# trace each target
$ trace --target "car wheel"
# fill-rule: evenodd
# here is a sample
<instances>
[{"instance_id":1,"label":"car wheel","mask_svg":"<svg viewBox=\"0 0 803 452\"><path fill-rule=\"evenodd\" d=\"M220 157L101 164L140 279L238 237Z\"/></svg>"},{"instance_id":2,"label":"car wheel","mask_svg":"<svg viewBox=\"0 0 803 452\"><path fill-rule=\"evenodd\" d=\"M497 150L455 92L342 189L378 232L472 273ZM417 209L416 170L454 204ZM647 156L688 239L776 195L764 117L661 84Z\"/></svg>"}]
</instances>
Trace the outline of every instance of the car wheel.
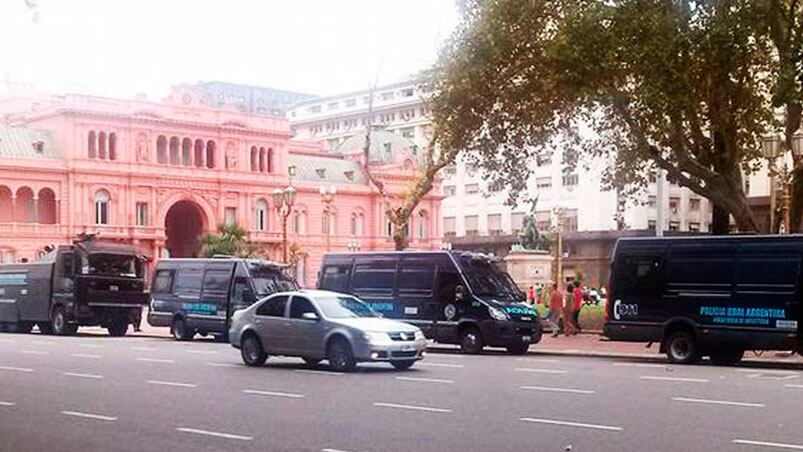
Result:
<instances>
[{"instance_id":1,"label":"car wheel","mask_svg":"<svg viewBox=\"0 0 803 452\"><path fill-rule=\"evenodd\" d=\"M125 335L128 329L128 322L126 318L120 317L116 317L111 320L111 324L107 328L108 334L114 337L121 337Z\"/></svg>"},{"instance_id":2,"label":"car wheel","mask_svg":"<svg viewBox=\"0 0 803 452\"><path fill-rule=\"evenodd\" d=\"M302 358L306 365L310 367L314 367L318 365L319 364L321 360L320 359L310 358Z\"/></svg>"},{"instance_id":3,"label":"car wheel","mask_svg":"<svg viewBox=\"0 0 803 452\"><path fill-rule=\"evenodd\" d=\"M415 363L415 361L410 360L408 361L392 361L391 363L395 369L400 370L406 370L411 368Z\"/></svg>"},{"instance_id":4,"label":"car wheel","mask_svg":"<svg viewBox=\"0 0 803 452\"><path fill-rule=\"evenodd\" d=\"M481 352L484 346L480 331L474 327L468 327L463 329L459 336L461 352L467 354L477 354Z\"/></svg>"},{"instance_id":5,"label":"car wheel","mask_svg":"<svg viewBox=\"0 0 803 452\"><path fill-rule=\"evenodd\" d=\"M526 342L521 343L509 344L506 348L509 354L514 355L524 355L528 352L530 344Z\"/></svg>"},{"instance_id":6,"label":"car wheel","mask_svg":"<svg viewBox=\"0 0 803 452\"><path fill-rule=\"evenodd\" d=\"M194 332L189 329L187 325L185 320L179 317L179 318L174 319L172 326L172 331L174 339L178 341L188 341L193 339Z\"/></svg>"},{"instance_id":7,"label":"car wheel","mask_svg":"<svg viewBox=\"0 0 803 452\"><path fill-rule=\"evenodd\" d=\"M350 344L346 341L342 339L336 339L331 344L328 351L327 358L332 369L339 372L352 372L356 367L356 362Z\"/></svg>"},{"instance_id":8,"label":"car wheel","mask_svg":"<svg viewBox=\"0 0 803 452\"><path fill-rule=\"evenodd\" d=\"M265 364L268 357L263 348L260 341L255 334L251 333L246 335L241 342L241 354L243 361L247 366L254 367L259 367Z\"/></svg>"},{"instance_id":9,"label":"car wheel","mask_svg":"<svg viewBox=\"0 0 803 452\"><path fill-rule=\"evenodd\" d=\"M717 349L711 352L710 357L712 363L716 365L729 366L737 365L742 359L744 355L744 350L729 348L722 349Z\"/></svg>"},{"instance_id":10,"label":"car wheel","mask_svg":"<svg viewBox=\"0 0 803 452\"><path fill-rule=\"evenodd\" d=\"M73 324L68 323L67 315L63 307L58 306L53 309L51 316L51 329L54 335L69 335L74 334L77 330L77 326Z\"/></svg>"},{"instance_id":11,"label":"car wheel","mask_svg":"<svg viewBox=\"0 0 803 452\"><path fill-rule=\"evenodd\" d=\"M675 332L666 340L666 353L670 362L680 364L691 364L699 362L700 356L695 338L691 334L684 332Z\"/></svg>"}]
</instances>

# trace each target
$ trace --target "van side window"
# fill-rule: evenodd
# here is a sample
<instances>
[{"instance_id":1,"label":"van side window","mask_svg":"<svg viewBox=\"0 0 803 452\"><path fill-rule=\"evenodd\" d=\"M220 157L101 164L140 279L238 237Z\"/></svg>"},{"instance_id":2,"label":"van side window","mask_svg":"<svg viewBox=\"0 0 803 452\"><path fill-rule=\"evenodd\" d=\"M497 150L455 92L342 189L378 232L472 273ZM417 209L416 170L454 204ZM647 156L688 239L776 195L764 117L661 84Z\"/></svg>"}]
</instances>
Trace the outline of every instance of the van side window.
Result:
<instances>
[{"instance_id":1,"label":"van side window","mask_svg":"<svg viewBox=\"0 0 803 452\"><path fill-rule=\"evenodd\" d=\"M695 256L672 256L669 263L668 282L671 284L676 284L689 285L700 284L724 286L729 286L733 280L733 261L731 258L716 256L705 257L707 256L693 255Z\"/></svg>"},{"instance_id":2,"label":"van side window","mask_svg":"<svg viewBox=\"0 0 803 452\"><path fill-rule=\"evenodd\" d=\"M218 271L207 271L204 277L203 284L203 291L221 291L226 292L228 289L230 277L230 272L226 271Z\"/></svg>"},{"instance_id":3,"label":"van side window","mask_svg":"<svg viewBox=\"0 0 803 452\"><path fill-rule=\"evenodd\" d=\"M429 294L432 292L435 273L435 266L424 264L405 264L402 265L398 278L398 289L401 291L408 291Z\"/></svg>"},{"instance_id":4,"label":"van side window","mask_svg":"<svg viewBox=\"0 0 803 452\"><path fill-rule=\"evenodd\" d=\"M201 290L203 275L203 268L183 268L185 269L180 269L174 283L174 293L178 294L199 295Z\"/></svg>"},{"instance_id":5,"label":"van side window","mask_svg":"<svg viewBox=\"0 0 803 452\"><path fill-rule=\"evenodd\" d=\"M323 277L321 287L323 289L341 292L347 291L348 286L349 266L345 265L335 266L331 265L325 267L323 271Z\"/></svg>"},{"instance_id":6,"label":"van side window","mask_svg":"<svg viewBox=\"0 0 803 452\"><path fill-rule=\"evenodd\" d=\"M255 314L259 316L280 317L284 317L285 309L289 296L281 295L271 298L258 307Z\"/></svg>"},{"instance_id":7,"label":"van side window","mask_svg":"<svg viewBox=\"0 0 803 452\"><path fill-rule=\"evenodd\" d=\"M792 256L752 257L747 258L743 257L739 261L738 284L741 286L773 285L794 287L799 277L800 258Z\"/></svg>"},{"instance_id":8,"label":"van side window","mask_svg":"<svg viewBox=\"0 0 803 452\"><path fill-rule=\"evenodd\" d=\"M66 278L70 278L74 276L74 270L75 258L73 253L64 253L61 257L59 264L59 276Z\"/></svg>"},{"instance_id":9,"label":"van side window","mask_svg":"<svg viewBox=\"0 0 803 452\"><path fill-rule=\"evenodd\" d=\"M393 263L381 263L369 265L359 265L355 266L352 284L353 289L357 290L362 289L387 289L392 290L394 286L396 274L395 262Z\"/></svg>"},{"instance_id":10,"label":"van side window","mask_svg":"<svg viewBox=\"0 0 803 452\"><path fill-rule=\"evenodd\" d=\"M645 255L641 256L626 256L622 262L623 268L621 274L621 278L617 281L623 289L634 290L641 292L652 292L658 290L661 282L661 275L663 270L661 264L661 257L657 255Z\"/></svg>"},{"instance_id":11,"label":"van side window","mask_svg":"<svg viewBox=\"0 0 803 452\"><path fill-rule=\"evenodd\" d=\"M158 270L155 277L154 281L153 290L154 293L169 293L171 292L173 277L173 270Z\"/></svg>"},{"instance_id":12,"label":"van side window","mask_svg":"<svg viewBox=\"0 0 803 452\"><path fill-rule=\"evenodd\" d=\"M451 303L455 303L455 290L457 286L463 284L462 280L460 277L459 273L453 271L449 271L445 269L439 269L438 274L439 287L438 290L438 300L442 303L446 304Z\"/></svg>"}]
</instances>

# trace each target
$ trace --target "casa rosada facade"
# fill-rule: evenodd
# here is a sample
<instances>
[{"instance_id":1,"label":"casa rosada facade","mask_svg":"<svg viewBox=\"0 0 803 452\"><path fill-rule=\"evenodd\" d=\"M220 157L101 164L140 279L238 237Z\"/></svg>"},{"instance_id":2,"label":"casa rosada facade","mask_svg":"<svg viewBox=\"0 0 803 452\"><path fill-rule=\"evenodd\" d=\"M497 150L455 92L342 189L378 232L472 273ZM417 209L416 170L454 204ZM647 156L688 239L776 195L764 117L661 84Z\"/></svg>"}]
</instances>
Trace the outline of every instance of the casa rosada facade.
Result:
<instances>
[{"instance_id":1,"label":"casa rosada facade","mask_svg":"<svg viewBox=\"0 0 803 452\"><path fill-rule=\"evenodd\" d=\"M219 224L235 222L247 230L250 238L270 260L283 260L282 219L271 195L292 185L297 195L286 218L288 247L299 250L296 271L301 285L313 286L323 252L385 250L394 248L382 199L368 182L363 170L364 155L357 145L342 151L326 149L323 144L292 139L289 123L283 116L258 116L227 109L208 108L189 88L178 88L162 103L73 95L5 99L0 104L0 262L35 259L46 245L68 243L80 233L98 233L101 239L137 244L154 257L187 257L199 254L199 236L216 230ZM419 160L416 148L391 133L377 131L368 164L390 192L399 195L412 183ZM435 188L414 213L410 227L410 247L422 249L440 248L439 216L440 190Z\"/></svg>"}]
</instances>

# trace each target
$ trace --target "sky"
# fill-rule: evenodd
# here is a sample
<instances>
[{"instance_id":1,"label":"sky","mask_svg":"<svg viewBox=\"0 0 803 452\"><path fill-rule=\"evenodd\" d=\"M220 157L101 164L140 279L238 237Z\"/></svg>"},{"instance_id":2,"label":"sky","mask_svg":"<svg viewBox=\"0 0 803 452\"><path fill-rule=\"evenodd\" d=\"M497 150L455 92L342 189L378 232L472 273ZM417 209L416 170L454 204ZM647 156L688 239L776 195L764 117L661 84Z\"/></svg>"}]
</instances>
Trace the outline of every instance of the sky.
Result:
<instances>
[{"instance_id":1,"label":"sky","mask_svg":"<svg viewBox=\"0 0 803 452\"><path fill-rule=\"evenodd\" d=\"M32 84L37 91L75 91L126 98L142 93L153 99L163 98L174 85L204 81L223 81L271 87L319 95L329 95L368 88L377 76L380 84L396 81L429 67L437 58L440 47L449 36L457 21L456 0L0 0L0 94L9 81ZM37 4L36 10L29 9L27 3Z\"/></svg>"}]
</instances>

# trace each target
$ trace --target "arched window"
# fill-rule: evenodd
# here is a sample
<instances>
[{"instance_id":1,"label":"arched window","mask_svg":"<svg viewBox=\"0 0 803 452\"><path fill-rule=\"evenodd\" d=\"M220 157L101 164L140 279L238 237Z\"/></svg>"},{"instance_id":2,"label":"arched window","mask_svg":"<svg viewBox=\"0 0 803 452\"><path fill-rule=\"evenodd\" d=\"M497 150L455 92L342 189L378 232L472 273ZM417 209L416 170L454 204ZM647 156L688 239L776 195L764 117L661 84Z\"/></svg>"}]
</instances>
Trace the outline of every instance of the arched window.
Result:
<instances>
[{"instance_id":1,"label":"arched window","mask_svg":"<svg viewBox=\"0 0 803 452\"><path fill-rule=\"evenodd\" d=\"M95 209L95 225L108 225L110 221L109 213L110 215L110 194L105 190L100 190L95 193L94 201Z\"/></svg>"},{"instance_id":2,"label":"arched window","mask_svg":"<svg viewBox=\"0 0 803 452\"><path fill-rule=\"evenodd\" d=\"M418 212L417 226L416 233L417 239L422 240L426 239L428 232L428 223L429 219L426 211L423 210Z\"/></svg>"},{"instance_id":3,"label":"arched window","mask_svg":"<svg viewBox=\"0 0 803 452\"><path fill-rule=\"evenodd\" d=\"M292 231L296 234L302 234L306 233L306 213L303 211L296 210L293 216Z\"/></svg>"},{"instance_id":4,"label":"arched window","mask_svg":"<svg viewBox=\"0 0 803 452\"><path fill-rule=\"evenodd\" d=\"M110 133L108 138L109 154L109 160L117 160L117 138L116 133Z\"/></svg>"},{"instance_id":5,"label":"arched window","mask_svg":"<svg viewBox=\"0 0 803 452\"><path fill-rule=\"evenodd\" d=\"M214 141L211 140L207 141L206 154L206 167L211 169L215 168L215 157L216 145Z\"/></svg>"},{"instance_id":6,"label":"arched window","mask_svg":"<svg viewBox=\"0 0 803 452\"><path fill-rule=\"evenodd\" d=\"M273 173L274 169L273 160L274 153L272 148L268 148L267 153L267 172L269 173Z\"/></svg>"},{"instance_id":7,"label":"arched window","mask_svg":"<svg viewBox=\"0 0 803 452\"><path fill-rule=\"evenodd\" d=\"M98 159L106 159L107 155L107 142L106 133L101 131L98 135Z\"/></svg>"},{"instance_id":8,"label":"arched window","mask_svg":"<svg viewBox=\"0 0 803 452\"><path fill-rule=\"evenodd\" d=\"M364 214L359 212L354 212L351 217L350 228L350 236L362 236L364 233Z\"/></svg>"},{"instance_id":9,"label":"arched window","mask_svg":"<svg viewBox=\"0 0 803 452\"><path fill-rule=\"evenodd\" d=\"M170 162L171 165L180 165L181 161L180 151L179 146L180 148L180 140L174 136L170 138L169 146Z\"/></svg>"},{"instance_id":10,"label":"arched window","mask_svg":"<svg viewBox=\"0 0 803 452\"><path fill-rule=\"evenodd\" d=\"M34 192L28 187L22 187L17 190L16 197L16 210L17 216L16 221L23 223L31 223L35 222L36 213L35 209Z\"/></svg>"},{"instance_id":11,"label":"arched window","mask_svg":"<svg viewBox=\"0 0 803 452\"><path fill-rule=\"evenodd\" d=\"M364 215L363 213L359 213L357 217L357 232L356 236L362 236L365 234L364 219L365 221Z\"/></svg>"},{"instance_id":12,"label":"arched window","mask_svg":"<svg viewBox=\"0 0 803 452\"><path fill-rule=\"evenodd\" d=\"M298 259L296 262L296 280L301 287L306 287L307 283L307 275L306 277L307 269L307 257L302 255Z\"/></svg>"},{"instance_id":13,"label":"arched window","mask_svg":"<svg viewBox=\"0 0 803 452\"><path fill-rule=\"evenodd\" d=\"M386 234L388 238L392 238L393 236L394 226L390 219L386 215L385 220L385 224Z\"/></svg>"},{"instance_id":14,"label":"arched window","mask_svg":"<svg viewBox=\"0 0 803 452\"><path fill-rule=\"evenodd\" d=\"M251 171L255 173L258 169L258 151L256 146L252 146L251 148L250 159L250 163Z\"/></svg>"},{"instance_id":15,"label":"arched window","mask_svg":"<svg viewBox=\"0 0 803 452\"><path fill-rule=\"evenodd\" d=\"M39 223L46 224L53 224L57 223L57 206L54 191L48 188L42 188L38 194L38 214L37 218Z\"/></svg>"},{"instance_id":16,"label":"arched window","mask_svg":"<svg viewBox=\"0 0 803 452\"><path fill-rule=\"evenodd\" d=\"M88 142L88 158L93 159L97 158L97 139L95 131L90 131L87 138Z\"/></svg>"},{"instance_id":17,"label":"arched window","mask_svg":"<svg viewBox=\"0 0 803 452\"><path fill-rule=\"evenodd\" d=\"M0 185L0 222L14 222L13 212L14 214L13 203L13 194L10 188L6 186Z\"/></svg>"},{"instance_id":18,"label":"arched window","mask_svg":"<svg viewBox=\"0 0 803 452\"><path fill-rule=\"evenodd\" d=\"M202 139L196 139L194 145L194 163L195 167L199 167L199 168L204 166L204 143Z\"/></svg>"},{"instance_id":19,"label":"arched window","mask_svg":"<svg viewBox=\"0 0 803 452\"><path fill-rule=\"evenodd\" d=\"M267 202L263 199L258 199L256 206L256 222L255 227L257 231L266 231L268 226L268 206Z\"/></svg>"},{"instance_id":20,"label":"arched window","mask_svg":"<svg viewBox=\"0 0 803 452\"><path fill-rule=\"evenodd\" d=\"M167 144L167 140L165 136L161 135L157 138L157 162L160 164L168 164Z\"/></svg>"},{"instance_id":21,"label":"arched window","mask_svg":"<svg viewBox=\"0 0 803 452\"><path fill-rule=\"evenodd\" d=\"M266 151L264 147L260 147L259 152L259 171L260 173L264 173L266 168Z\"/></svg>"},{"instance_id":22,"label":"arched window","mask_svg":"<svg viewBox=\"0 0 803 452\"><path fill-rule=\"evenodd\" d=\"M184 138L182 141L182 166L191 166L191 161L193 149L192 142L189 138Z\"/></svg>"}]
</instances>

